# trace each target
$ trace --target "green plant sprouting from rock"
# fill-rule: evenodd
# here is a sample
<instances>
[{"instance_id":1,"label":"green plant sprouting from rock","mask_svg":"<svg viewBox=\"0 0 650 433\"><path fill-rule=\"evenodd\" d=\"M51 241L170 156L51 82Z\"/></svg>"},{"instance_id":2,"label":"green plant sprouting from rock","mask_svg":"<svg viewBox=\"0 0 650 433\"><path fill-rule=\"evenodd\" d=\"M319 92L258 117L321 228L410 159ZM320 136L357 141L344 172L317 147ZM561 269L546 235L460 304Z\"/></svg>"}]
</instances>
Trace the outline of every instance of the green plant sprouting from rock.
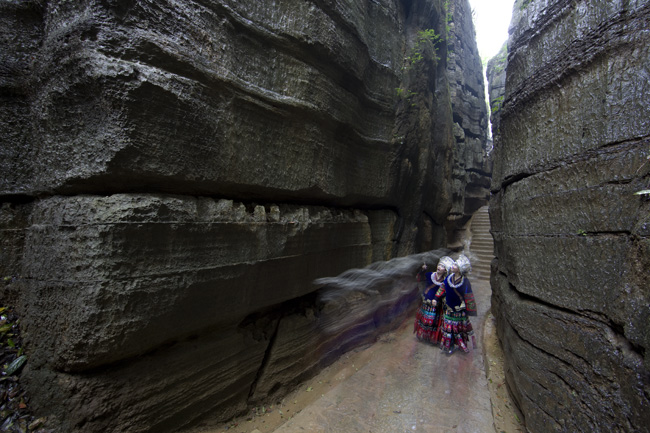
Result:
<instances>
[{"instance_id":1,"label":"green plant sprouting from rock","mask_svg":"<svg viewBox=\"0 0 650 433\"><path fill-rule=\"evenodd\" d=\"M436 62L440 61L440 57L437 55L438 49L438 44L442 41L442 36L436 33L434 29L426 29L417 32L417 36L416 41L408 56L405 59L407 64L403 69L408 70L412 69L417 64L424 60L424 55L425 51L429 51L432 55L432 59ZM405 88L395 88L399 99L408 100L417 94L417 93Z\"/></svg>"},{"instance_id":2,"label":"green plant sprouting from rock","mask_svg":"<svg viewBox=\"0 0 650 433\"><path fill-rule=\"evenodd\" d=\"M507 48L507 41L501 48L499 52L491 59L492 65L492 69L493 73L497 74L501 73L505 69L507 62L507 57L508 53Z\"/></svg>"},{"instance_id":3,"label":"green plant sprouting from rock","mask_svg":"<svg viewBox=\"0 0 650 433\"><path fill-rule=\"evenodd\" d=\"M441 40L441 35L436 33L434 29L428 29L419 31L418 30L416 42L406 59L408 64L406 68L410 68L424 59L423 52L427 47L431 48L434 57L437 62L441 59L437 56L438 46Z\"/></svg>"},{"instance_id":4,"label":"green plant sprouting from rock","mask_svg":"<svg viewBox=\"0 0 650 433\"><path fill-rule=\"evenodd\" d=\"M497 113L501 108L503 104L504 98L504 96L500 96L491 101L491 114L493 115Z\"/></svg>"},{"instance_id":5,"label":"green plant sprouting from rock","mask_svg":"<svg viewBox=\"0 0 650 433\"><path fill-rule=\"evenodd\" d=\"M409 90L408 89L398 88L396 88L396 89L398 97L402 98L403 99L408 99L418 94L417 93Z\"/></svg>"},{"instance_id":6,"label":"green plant sprouting from rock","mask_svg":"<svg viewBox=\"0 0 650 433\"><path fill-rule=\"evenodd\" d=\"M533 1L531 0L523 0L521 4L519 5L519 9L522 10L526 9L530 4Z\"/></svg>"}]
</instances>

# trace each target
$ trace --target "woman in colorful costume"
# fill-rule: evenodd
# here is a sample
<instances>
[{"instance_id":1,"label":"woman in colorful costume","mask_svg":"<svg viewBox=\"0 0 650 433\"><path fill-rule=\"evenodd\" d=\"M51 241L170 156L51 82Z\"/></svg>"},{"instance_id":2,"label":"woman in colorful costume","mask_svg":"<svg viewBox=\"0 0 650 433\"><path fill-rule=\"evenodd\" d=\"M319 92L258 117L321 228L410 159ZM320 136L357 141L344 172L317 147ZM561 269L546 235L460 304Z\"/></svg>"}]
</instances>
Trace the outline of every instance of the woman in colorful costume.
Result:
<instances>
[{"instance_id":1,"label":"woman in colorful costume","mask_svg":"<svg viewBox=\"0 0 650 433\"><path fill-rule=\"evenodd\" d=\"M454 262L450 257L445 256L440 259L435 272L429 272L425 274L425 281L426 287L422 295L422 303L416 315L414 326L414 332L419 340L436 344L440 342L441 332L443 302L434 302L436 296L440 290L444 290L444 280ZM426 265L424 265L422 270L426 270Z\"/></svg>"},{"instance_id":2,"label":"woman in colorful costume","mask_svg":"<svg viewBox=\"0 0 650 433\"><path fill-rule=\"evenodd\" d=\"M441 341L440 345L443 350L451 354L457 346L465 353L469 352L469 341L471 337L473 349L477 347L471 322L467 316L476 314L476 306L470 283L466 276L471 269L470 260L462 254L452 266L449 275L444 282L442 295L433 300L439 302L444 296L445 304L443 317Z\"/></svg>"}]
</instances>

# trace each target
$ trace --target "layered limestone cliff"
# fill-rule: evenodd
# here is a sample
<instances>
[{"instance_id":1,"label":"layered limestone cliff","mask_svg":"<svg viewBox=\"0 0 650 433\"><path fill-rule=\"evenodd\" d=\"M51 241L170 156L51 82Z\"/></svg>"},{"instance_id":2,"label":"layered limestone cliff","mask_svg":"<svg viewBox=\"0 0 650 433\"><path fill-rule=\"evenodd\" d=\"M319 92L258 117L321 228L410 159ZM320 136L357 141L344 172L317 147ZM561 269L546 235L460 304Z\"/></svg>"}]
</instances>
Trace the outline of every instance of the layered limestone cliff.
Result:
<instances>
[{"instance_id":1,"label":"layered limestone cliff","mask_svg":"<svg viewBox=\"0 0 650 433\"><path fill-rule=\"evenodd\" d=\"M0 268L6 278L1 301L18 306L29 357L21 379L27 385L34 409L68 432L174 432L197 423L224 420L251 405L282 393L350 348L372 340L410 310L416 291L412 278L422 259L393 263L389 269L371 263L446 246L450 217L479 205L476 195L462 203L481 169L486 118L472 100L482 101L482 79L476 75L477 54L466 0L383 0L370 2L150 1L143 0L0 1L1 92L0 180L2 245ZM348 279L328 280L351 268L362 269ZM450 13L461 30L448 30Z\"/></svg>"},{"instance_id":2,"label":"layered limestone cliff","mask_svg":"<svg viewBox=\"0 0 650 433\"><path fill-rule=\"evenodd\" d=\"M468 2L449 2L449 8L446 20L450 37L447 58L447 65L452 104L454 144L452 176L452 206L447 219L447 246L456 249L463 249L462 239L468 238L467 227L471 216L488 201L492 170L487 155L487 134L488 116L485 98L483 68L480 56L475 42L476 38L472 20L472 12Z\"/></svg>"},{"instance_id":3,"label":"layered limestone cliff","mask_svg":"<svg viewBox=\"0 0 650 433\"><path fill-rule=\"evenodd\" d=\"M499 138L499 129L501 109L505 96L505 88L507 57L507 43L506 41L497 55L488 61L486 72L488 83L488 98L490 110L490 119L491 125L493 146L498 146Z\"/></svg>"},{"instance_id":4,"label":"layered limestone cliff","mask_svg":"<svg viewBox=\"0 0 650 433\"><path fill-rule=\"evenodd\" d=\"M506 356L507 382L524 415L529 432L650 432L650 321L650 202L647 195L634 193L648 189L650 182L650 88L647 81L650 68L650 4L646 1L605 2L597 1L534 0L515 3L509 43L504 105L500 111L500 141L496 147L490 211L497 259L492 275L493 307Z\"/></svg>"}]
</instances>

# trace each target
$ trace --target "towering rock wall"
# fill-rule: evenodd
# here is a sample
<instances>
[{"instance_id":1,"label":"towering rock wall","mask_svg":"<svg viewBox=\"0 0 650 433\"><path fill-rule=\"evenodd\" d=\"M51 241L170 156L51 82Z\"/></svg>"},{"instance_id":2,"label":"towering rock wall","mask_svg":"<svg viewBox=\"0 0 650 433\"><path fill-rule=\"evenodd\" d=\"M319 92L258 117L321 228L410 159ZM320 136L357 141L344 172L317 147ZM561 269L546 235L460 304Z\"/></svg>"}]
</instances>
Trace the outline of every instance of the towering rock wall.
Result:
<instances>
[{"instance_id":1,"label":"towering rock wall","mask_svg":"<svg viewBox=\"0 0 650 433\"><path fill-rule=\"evenodd\" d=\"M453 119L480 138L485 131L479 115L452 114L451 106L468 107L451 89L479 88L475 78L464 86L465 73L448 79L447 3L439 0L385 0L369 2L151 1L144 0L22 1L1 0L0 9L1 58L0 229L3 235L0 268L3 277L2 302L15 304L21 313L29 359L23 373L35 411L56 421L65 432L172 432L204 420L224 420L250 405L284 391L354 345L370 341L407 312L414 298L413 276L420 259L400 264L399 271L363 268L371 263L446 245L448 218L466 178L454 168ZM473 34L457 34L453 43L466 48L453 57L456 68L467 70L476 62ZM366 269L352 284L322 280L352 268ZM480 139L465 142L466 152L482 153ZM466 12L467 0L451 2Z\"/></svg>"},{"instance_id":2,"label":"towering rock wall","mask_svg":"<svg viewBox=\"0 0 650 433\"><path fill-rule=\"evenodd\" d=\"M499 138L499 129L501 110L505 96L505 88L507 57L507 43L506 41L497 55L488 61L486 72L488 83L488 98L490 110L490 116L492 135L493 146L498 146Z\"/></svg>"},{"instance_id":3,"label":"towering rock wall","mask_svg":"<svg viewBox=\"0 0 650 433\"><path fill-rule=\"evenodd\" d=\"M487 135L488 115L485 99L483 67L476 43L476 38L472 18L472 12L468 2L448 2L449 7L446 18L449 35L447 62L450 89L452 96L453 127L454 141L452 179L452 206L446 222L448 236L447 241L448 246L455 249L463 249L462 239L467 237L466 229L472 215L488 201L492 170L487 157Z\"/></svg>"},{"instance_id":4,"label":"towering rock wall","mask_svg":"<svg viewBox=\"0 0 650 433\"><path fill-rule=\"evenodd\" d=\"M492 276L493 305L506 355L509 386L523 412L529 432L650 432L650 321L650 202L647 194L634 195L650 186L650 87L647 80L650 69L650 3L646 1L529 1L516 2L508 47L505 101L501 110L500 140L496 148L490 208L497 260Z\"/></svg>"}]
</instances>

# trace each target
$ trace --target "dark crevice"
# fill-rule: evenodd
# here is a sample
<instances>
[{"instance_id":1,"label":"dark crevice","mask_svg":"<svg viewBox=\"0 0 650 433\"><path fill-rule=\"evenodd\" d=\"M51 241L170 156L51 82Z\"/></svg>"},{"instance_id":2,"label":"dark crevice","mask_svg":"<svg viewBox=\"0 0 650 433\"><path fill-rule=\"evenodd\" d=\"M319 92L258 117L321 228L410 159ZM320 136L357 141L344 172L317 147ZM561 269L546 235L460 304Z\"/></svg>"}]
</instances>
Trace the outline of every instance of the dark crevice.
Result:
<instances>
[{"instance_id":1,"label":"dark crevice","mask_svg":"<svg viewBox=\"0 0 650 433\"><path fill-rule=\"evenodd\" d=\"M264 371L269 363L271 358L271 354L275 344L277 338L279 326L282 318L276 320L275 326L271 334L261 363L256 374L256 375L251 384L248 396L249 400L253 396L257 387L258 382L263 376Z\"/></svg>"},{"instance_id":2,"label":"dark crevice","mask_svg":"<svg viewBox=\"0 0 650 433\"><path fill-rule=\"evenodd\" d=\"M493 231L503 236L503 238L517 239L528 238L565 238L588 237L608 236L617 237L633 237L630 231L608 231L590 232L582 231L578 233L542 233L536 234L526 233L522 234L512 233L507 234L503 231Z\"/></svg>"},{"instance_id":3,"label":"dark crevice","mask_svg":"<svg viewBox=\"0 0 650 433\"><path fill-rule=\"evenodd\" d=\"M292 193L270 188L258 187L245 192L232 185L212 188L208 187L200 188L184 185L188 188L176 185L174 189L155 187L153 180L150 188L142 188L142 183L133 183L137 188L128 187L129 181L124 182L125 177L116 176L122 184L107 188L110 181L104 176L99 176L90 180L88 185L66 186L47 193L41 193L36 196L22 195L6 195L2 201L12 203L23 204L59 196L66 197L73 197L78 195L104 197L123 194L128 195L180 196L218 200L229 200L247 205L278 205L323 207L347 210L359 210L364 211L389 210L399 214L399 209L396 204L377 202L373 200L360 197L337 197L331 196L316 187L309 190L299 190ZM220 195L217 190L228 191L228 194ZM97 188L90 187L97 184ZM268 199L273 196L273 200Z\"/></svg>"},{"instance_id":4,"label":"dark crevice","mask_svg":"<svg viewBox=\"0 0 650 433\"><path fill-rule=\"evenodd\" d=\"M541 299L526 293L520 292L515 286L508 282L509 288L519 297L522 302L529 302L534 304L541 305L552 310L559 311L572 316L574 316L578 313L576 311L553 304Z\"/></svg>"},{"instance_id":5,"label":"dark crevice","mask_svg":"<svg viewBox=\"0 0 650 433\"><path fill-rule=\"evenodd\" d=\"M536 174L537 173L523 172L515 175L507 176L501 183L501 188L504 192L505 193L508 186L527 178L532 176Z\"/></svg>"},{"instance_id":6,"label":"dark crevice","mask_svg":"<svg viewBox=\"0 0 650 433\"><path fill-rule=\"evenodd\" d=\"M571 354L572 356L581 361L583 367L587 368L591 366L591 362L579 354L575 352L570 350L566 347L563 346L563 348L566 352ZM546 317L551 321L560 321L564 324L568 326L570 322L561 319L557 317L550 316L544 312L539 313ZM599 329L598 325L585 325L591 329ZM602 374L598 371L594 370L594 373L602 377ZM580 317L582 315L572 314L572 316ZM565 363L568 365L572 365L573 364ZM576 369L575 372L579 373ZM583 382L585 379L583 376Z\"/></svg>"},{"instance_id":7,"label":"dark crevice","mask_svg":"<svg viewBox=\"0 0 650 433\"><path fill-rule=\"evenodd\" d=\"M586 231L575 235L578 236L601 236L605 235L618 236L622 236L627 237L631 236L631 232L629 231L622 230L618 231L594 231L596 232Z\"/></svg>"},{"instance_id":8,"label":"dark crevice","mask_svg":"<svg viewBox=\"0 0 650 433\"><path fill-rule=\"evenodd\" d=\"M646 349L630 341L625 335L624 326L616 323L602 313L586 310L574 311L548 302L544 300L519 291L512 284L508 283L511 290L515 292L520 299L524 302L529 302L540 305L552 310L561 312L570 316L579 317L583 317L600 323L612 330L612 332L618 336L620 341L625 342L630 350L644 359ZM583 361L587 365L591 364L587 360L567 349L567 352L572 354ZM521 337L510 322L510 327ZM500 272L503 277L507 279L507 274ZM551 320L557 320L556 318L552 318L547 315ZM532 345L543 351L543 350L529 342ZM549 353L550 356L555 356Z\"/></svg>"},{"instance_id":9,"label":"dark crevice","mask_svg":"<svg viewBox=\"0 0 650 433\"><path fill-rule=\"evenodd\" d=\"M263 377L267 367L272 360L272 353L278 336L278 332L281 321L285 318L292 315L306 315L307 311L312 311L315 316L319 316L320 308L318 300L318 290L306 295L263 309L251 314L242 320L238 327L249 334L256 340L268 340L267 346L262 361L254 379L251 384L248 397L249 400L253 398L258 384Z\"/></svg>"},{"instance_id":10,"label":"dark crevice","mask_svg":"<svg viewBox=\"0 0 650 433\"><path fill-rule=\"evenodd\" d=\"M568 362L560 358L556 355L545 350L522 336L520 333L510 320L506 317L510 328L517 336L519 340L527 344L542 353L543 353L563 365L569 370L574 372L578 375L581 376L583 381L586 381L586 378ZM550 308L570 314L575 315L572 311L561 308L542 302L534 302L541 304L546 305ZM510 288L522 298L536 299L522 294L518 291L509 283ZM567 351L569 354L574 352Z\"/></svg>"},{"instance_id":11,"label":"dark crevice","mask_svg":"<svg viewBox=\"0 0 650 433\"><path fill-rule=\"evenodd\" d=\"M18 194L16 195L0 195L0 203L8 203L14 205L23 205L31 203L37 200L36 196L26 195L22 195Z\"/></svg>"},{"instance_id":12,"label":"dark crevice","mask_svg":"<svg viewBox=\"0 0 650 433\"><path fill-rule=\"evenodd\" d=\"M603 155L610 155L617 158L617 153L623 153L631 151L636 148L646 146L650 139L650 135L646 135L605 144L597 148L587 150L582 153L568 155L544 166L537 166L532 170L525 171L514 175L507 176L501 183L501 189L505 190L510 185L532 176L551 171L581 162L585 162ZM610 181L606 184L626 184L630 183L634 180L633 179L622 179Z\"/></svg>"},{"instance_id":13,"label":"dark crevice","mask_svg":"<svg viewBox=\"0 0 650 433\"><path fill-rule=\"evenodd\" d=\"M471 138L476 139L480 139L484 138L484 136L479 134L476 134L472 132L469 130L464 129L465 136Z\"/></svg>"},{"instance_id":14,"label":"dark crevice","mask_svg":"<svg viewBox=\"0 0 650 433\"><path fill-rule=\"evenodd\" d=\"M625 332L624 325L617 323L613 321L609 318L600 313L592 312L595 317L601 316L601 321L607 325L618 338L618 341L625 343L628 347L628 349L638 354L641 358L645 360L646 348L630 340L625 336Z\"/></svg>"},{"instance_id":15,"label":"dark crevice","mask_svg":"<svg viewBox=\"0 0 650 433\"><path fill-rule=\"evenodd\" d=\"M469 173L475 173L479 175L487 177L491 177L491 173L489 173L477 168L473 168L471 167L465 170Z\"/></svg>"},{"instance_id":16,"label":"dark crevice","mask_svg":"<svg viewBox=\"0 0 650 433\"><path fill-rule=\"evenodd\" d=\"M580 393L572 386L557 372L552 370L548 370L549 373L558 378L558 380L562 382L573 396L575 397L574 401L577 401L582 409L579 413L589 418L590 422L594 422L594 418L593 411L589 409L593 406L587 402L583 401L582 397L582 393ZM590 425L592 426L588 426L589 429L593 429L595 425ZM575 422L575 417L572 417L571 420ZM583 376L583 384L585 380ZM575 410L574 406L571 410Z\"/></svg>"},{"instance_id":17,"label":"dark crevice","mask_svg":"<svg viewBox=\"0 0 650 433\"><path fill-rule=\"evenodd\" d=\"M317 301L318 291L313 292L266 308L249 315L235 326L251 335L253 339L258 341L264 339L269 341L264 357L264 361L256 376L256 382L268 361L277 333L280 321L284 317L295 314L304 314L307 309L312 309L316 317L319 315L320 307ZM66 373L73 373L90 376L102 373L118 371L123 368L142 358L158 356L180 344L198 340L197 344L201 344L200 339L210 339L216 333L221 333L226 328L234 325L221 323L195 330L190 334L163 342L141 353L100 365L81 370L75 369L53 369L56 371ZM275 322L272 331L270 332L269 324Z\"/></svg>"},{"instance_id":18,"label":"dark crevice","mask_svg":"<svg viewBox=\"0 0 650 433\"><path fill-rule=\"evenodd\" d=\"M462 87L465 92L469 93L475 97L478 98L480 97L478 92L474 89L465 84Z\"/></svg>"}]
</instances>

